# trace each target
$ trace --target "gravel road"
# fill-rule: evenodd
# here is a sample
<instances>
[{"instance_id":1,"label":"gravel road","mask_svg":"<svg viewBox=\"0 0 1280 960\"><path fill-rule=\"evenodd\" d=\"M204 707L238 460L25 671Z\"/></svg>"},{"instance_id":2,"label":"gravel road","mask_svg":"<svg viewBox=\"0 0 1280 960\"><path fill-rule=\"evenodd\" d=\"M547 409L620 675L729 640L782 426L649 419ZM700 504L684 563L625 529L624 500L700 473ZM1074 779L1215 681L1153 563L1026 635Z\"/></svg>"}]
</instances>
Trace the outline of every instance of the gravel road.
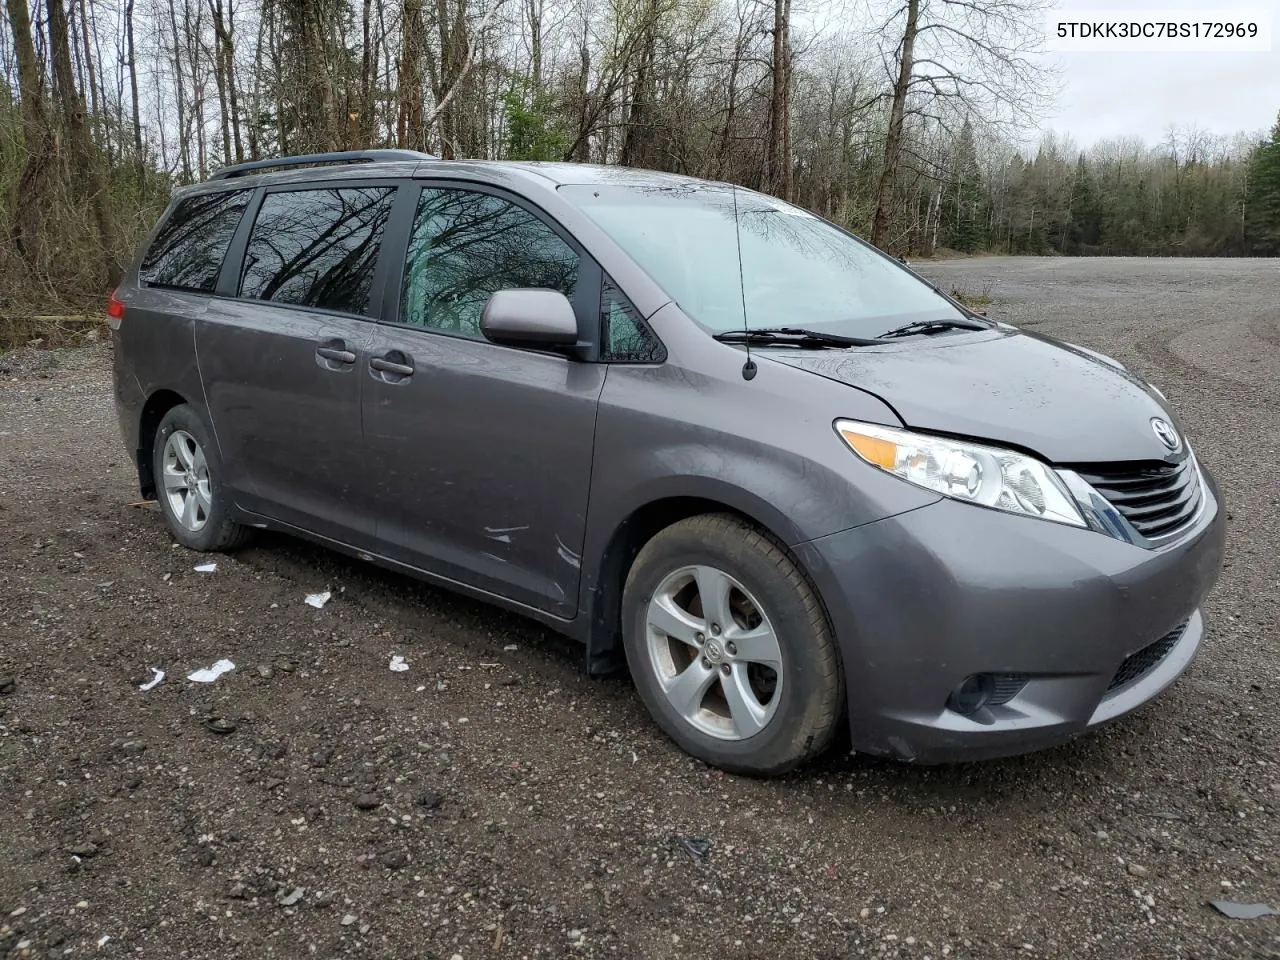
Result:
<instances>
[{"instance_id":1,"label":"gravel road","mask_svg":"<svg viewBox=\"0 0 1280 960\"><path fill-rule=\"evenodd\" d=\"M464 958L501 957L748 958L945 957L1280 958L1280 917L1230 921L1206 905L1215 898L1280 905L1280 483L1280 261L977 259L921 265L941 285L994 296L990 314L1112 354L1161 387L1183 415L1196 451L1220 480L1230 512L1228 569L1207 607L1208 641L1193 668L1159 703L1106 730L1051 752L1005 761L931 769L837 755L778 782L724 776L685 757L654 730L628 683L585 679L578 650L527 622L289 539L271 536L199 574L202 557L173 546L155 510L139 505L113 415L106 349L0 355L0 956ZM184 678L224 657L236 668L207 686ZM334 596L321 610L304 605L304 595L329 589ZM168 676L144 693L155 666Z\"/></svg>"}]
</instances>

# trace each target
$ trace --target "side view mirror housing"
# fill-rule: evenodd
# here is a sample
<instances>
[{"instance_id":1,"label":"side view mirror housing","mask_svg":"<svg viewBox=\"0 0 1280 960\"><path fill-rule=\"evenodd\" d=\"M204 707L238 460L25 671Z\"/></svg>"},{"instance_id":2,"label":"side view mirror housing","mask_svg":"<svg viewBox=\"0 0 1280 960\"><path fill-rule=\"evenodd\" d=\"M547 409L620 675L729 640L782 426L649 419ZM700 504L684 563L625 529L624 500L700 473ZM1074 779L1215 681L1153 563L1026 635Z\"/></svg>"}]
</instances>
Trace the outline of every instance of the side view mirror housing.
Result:
<instances>
[{"instance_id":1,"label":"side view mirror housing","mask_svg":"<svg viewBox=\"0 0 1280 960\"><path fill-rule=\"evenodd\" d=\"M534 288L500 290L492 294L487 301L481 316L480 329L485 338L494 343L511 346L540 347L573 347L578 341L577 320L571 303L565 295L555 290Z\"/></svg>"}]
</instances>

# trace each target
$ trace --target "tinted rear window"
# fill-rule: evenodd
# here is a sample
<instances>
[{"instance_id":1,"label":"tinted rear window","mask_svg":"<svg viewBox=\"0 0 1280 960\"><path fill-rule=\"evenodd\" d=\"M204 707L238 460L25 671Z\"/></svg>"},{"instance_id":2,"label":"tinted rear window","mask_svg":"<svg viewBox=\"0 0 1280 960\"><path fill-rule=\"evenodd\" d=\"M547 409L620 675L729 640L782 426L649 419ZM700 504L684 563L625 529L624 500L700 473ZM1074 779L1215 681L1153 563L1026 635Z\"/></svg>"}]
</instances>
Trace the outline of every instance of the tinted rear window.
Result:
<instances>
[{"instance_id":1,"label":"tinted rear window","mask_svg":"<svg viewBox=\"0 0 1280 960\"><path fill-rule=\"evenodd\" d=\"M213 292L225 255L248 202L248 195L244 190L200 195L180 201L160 229L143 259L139 277L147 283L197 291Z\"/></svg>"},{"instance_id":2,"label":"tinted rear window","mask_svg":"<svg viewBox=\"0 0 1280 960\"><path fill-rule=\"evenodd\" d=\"M368 187L281 191L265 195L247 246L240 288L241 296L358 314L370 314L370 298L378 255L395 192L395 187Z\"/></svg>"}]
</instances>

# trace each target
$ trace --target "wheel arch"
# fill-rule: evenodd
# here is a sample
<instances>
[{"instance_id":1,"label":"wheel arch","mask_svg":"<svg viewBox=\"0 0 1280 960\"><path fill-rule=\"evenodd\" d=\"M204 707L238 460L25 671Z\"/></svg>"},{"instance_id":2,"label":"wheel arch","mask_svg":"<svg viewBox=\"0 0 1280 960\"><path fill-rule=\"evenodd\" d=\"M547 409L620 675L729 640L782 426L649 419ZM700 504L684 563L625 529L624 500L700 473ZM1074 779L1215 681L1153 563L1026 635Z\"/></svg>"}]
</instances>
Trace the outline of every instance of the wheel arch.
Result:
<instances>
[{"instance_id":1,"label":"wheel arch","mask_svg":"<svg viewBox=\"0 0 1280 960\"><path fill-rule=\"evenodd\" d=\"M615 523L589 569L591 573L583 578L581 609L588 615L585 636L588 673L595 676L613 673L625 667L621 628L621 601L626 578L638 553L654 535L673 524L690 517L710 513L723 513L735 516L786 546L794 542L789 535L795 532L782 516L722 493L708 491L695 494L673 494L656 497L637 506ZM766 515L772 522L762 520Z\"/></svg>"},{"instance_id":2,"label":"wheel arch","mask_svg":"<svg viewBox=\"0 0 1280 960\"><path fill-rule=\"evenodd\" d=\"M140 493L144 499L154 499L157 493L153 468L155 436L159 426L165 415L173 408L188 403L187 399L177 392L163 387L155 391L148 397L142 409L139 420L138 448L136 454Z\"/></svg>"}]
</instances>

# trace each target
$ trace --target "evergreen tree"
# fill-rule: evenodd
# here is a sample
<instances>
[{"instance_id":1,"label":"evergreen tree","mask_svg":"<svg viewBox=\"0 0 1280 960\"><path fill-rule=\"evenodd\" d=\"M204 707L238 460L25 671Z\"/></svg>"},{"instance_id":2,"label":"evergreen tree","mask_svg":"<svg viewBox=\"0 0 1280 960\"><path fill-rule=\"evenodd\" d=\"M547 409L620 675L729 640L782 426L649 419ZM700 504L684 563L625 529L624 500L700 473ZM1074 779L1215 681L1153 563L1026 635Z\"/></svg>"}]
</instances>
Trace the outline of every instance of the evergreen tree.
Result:
<instances>
[{"instance_id":1,"label":"evergreen tree","mask_svg":"<svg viewBox=\"0 0 1280 960\"><path fill-rule=\"evenodd\" d=\"M973 252L987 245L987 211L986 196L978 163L971 122L966 120L957 139L953 175L954 180L943 203L944 222L949 244L952 248L965 252Z\"/></svg>"},{"instance_id":2,"label":"evergreen tree","mask_svg":"<svg viewBox=\"0 0 1280 960\"><path fill-rule=\"evenodd\" d=\"M503 101L507 130L506 157L513 160L549 161L562 159L571 139L558 121L556 114L556 98L545 91L527 97L514 90L506 94Z\"/></svg>"},{"instance_id":3,"label":"evergreen tree","mask_svg":"<svg viewBox=\"0 0 1280 960\"><path fill-rule=\"evenodd\" d=\"M1096 249L1102 241L1104 209L1098 187L1085 157L1082 153L1078 159L1074 187L1071 199L1069 239L1064 252L1075 253L1086 253Z\"/></svg>"},{"instance_id":4,"label":"evergreen tree","mask_svg":"<svg viewBox=\"0 0 1280 960\"><path fill-rule=\"evenodd\" d=\"M1280 118L1279 116L1268 141L1259 145L1252 154L1249 166L1249 186L1246 198L1246 232L1253 254L1280 255Z\"/></svg>"}]
</instances>

